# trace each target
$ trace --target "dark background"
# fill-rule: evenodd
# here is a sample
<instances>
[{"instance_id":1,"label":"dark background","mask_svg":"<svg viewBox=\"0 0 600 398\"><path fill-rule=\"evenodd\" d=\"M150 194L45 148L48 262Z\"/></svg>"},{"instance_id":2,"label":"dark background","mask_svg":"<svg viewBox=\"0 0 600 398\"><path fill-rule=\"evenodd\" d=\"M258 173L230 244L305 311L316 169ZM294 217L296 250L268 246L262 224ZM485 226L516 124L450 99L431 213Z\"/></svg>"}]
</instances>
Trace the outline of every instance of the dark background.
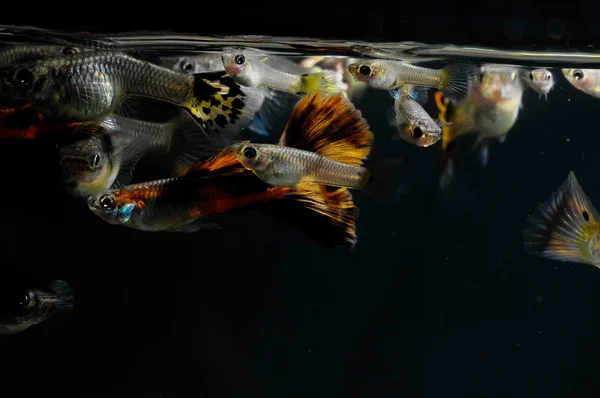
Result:
<instances>
[{"instance_id":1,"label":"dark background","mask_svg":"<svg viewBox=\"0 0 600 398\"><path fill-rule=\"evenodd\" d=\"M354 251L324 248L292 227L255 211L224 217L222 231L203 231L192 236L144 233L106 224L63 190L56 171L56 147L41 142L5 143L0 147L0 170L4 170L0 242L4 248L0 258L5 264L42 277L68 280L75 290L76 306L71 321L60 327L45 324L0 341L3 391L29 397L41 392L68 397L378 397L599 397L600 320L596 310L600 272L591 266L551 261L525 254L521 234L525 219L573 170L593 202L600 203L597 173L600 163L594 149L599 143L598 101L572 88L555 69L557 85L546 103L527 91L520 117L505 143L492 145L488 168L479 167L474 156L460 157L455 185L443 193L437 187L436 146L424 150L390 138L394 130L385 119L392 102L387 92L369 91L358 103L377 138L373 158L400 157L406 162L401 177L406 193L393 203L381 203L358 191L354 196L361 211L358 223L358 243ZM501 2L468 7L446 2L447 12L422 8L420 14L413 13L414 4L399 18L377 3L378 12L357 9L343 22L331 14L322 15L315 3L297 3L298 13L252 7L263 18L259 24L226 5L194 5L199 20L193 25L187 3L178 5L183 19L148 20L146 28L174 29L178 23L204 34L217 26L232 33L288 34L386 39L450 41L515 46L530 42L567 47L572 44L543 35L549 17L563 16L575 30L578 43L597 42L593 9L567 5L520 9ZM139 18L126 27L124 15L113 9L112 20L56 21L61 29L77 24L144 29ZM514 42L504 36L503 21L510 15L523 15L526 26L536 33ZM369 34L378 18L383 18L381 34ZM10 23L35 24L19 14ZM159 17L161 9L148 9Z\"/></svg>"}]
</instances>

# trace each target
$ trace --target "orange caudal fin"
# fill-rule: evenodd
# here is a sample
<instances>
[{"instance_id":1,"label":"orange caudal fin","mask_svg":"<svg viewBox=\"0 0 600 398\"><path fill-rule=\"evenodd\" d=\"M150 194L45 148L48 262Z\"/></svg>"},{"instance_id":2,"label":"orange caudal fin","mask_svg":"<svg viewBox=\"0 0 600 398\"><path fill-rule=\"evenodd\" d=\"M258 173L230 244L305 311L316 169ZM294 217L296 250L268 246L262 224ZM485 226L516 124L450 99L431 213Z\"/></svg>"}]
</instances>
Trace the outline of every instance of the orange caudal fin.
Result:
<instances>
[{"instance_id":1,"label":"orange caudal fin","mask_svg":"<svg viewBox=\"0 0 600 398\"><path fill-rule=\"evenodd\" d=\"M205 160L198 161L187 171L186 176L200 176L234 171L237 172L243 172L246 170L239 162L233 151L230 147L225 147L217 154Z\"/></svg>"},{"instance_id":2,"label":"orange caudal fin","mask_svg":"<svg viewBox=\"0 0 600 398\"><path fill-rule=\"evenodd\" d=\"M360 111L341 93L330 96L326 96L317 91L303 97L295 106L279 142L280 145L314 152L333 160L351 165L360 166L368 157L372 148L374 137Z\"/></svg>"}]
</instances>

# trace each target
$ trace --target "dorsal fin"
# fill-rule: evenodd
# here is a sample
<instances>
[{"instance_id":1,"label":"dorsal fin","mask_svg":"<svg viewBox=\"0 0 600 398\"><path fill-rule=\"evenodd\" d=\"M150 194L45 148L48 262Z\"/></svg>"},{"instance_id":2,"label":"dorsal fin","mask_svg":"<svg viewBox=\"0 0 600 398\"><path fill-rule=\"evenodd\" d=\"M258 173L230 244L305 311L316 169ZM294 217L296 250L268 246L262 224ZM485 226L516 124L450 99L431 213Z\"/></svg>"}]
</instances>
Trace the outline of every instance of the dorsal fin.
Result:
<instances>
[{"instance_id":1,"label":"dorsal fin","mask_svg":"<svg viewBox=\"0 0 600 398\"><path fill-rule=\"evenodd\" d=\"M217 154L205 160L198 161L190 168L186 174L186 176L199 176L213 174L216 172L244 172L246 170L239 162L231 148L232 147L226 147Z\"/></svg>"},{"instance_id":2,"label":"dorsal fin","mask_svg":"<svg viewBox=\"0 0 600 398\"><path fill-rule=\"evenodd\" d=\"M321 92L317 91L303 97L297 104L292 113L280 140L279 145L315 152L330 159L359 167L368 156L372 148L374 137L370 131L367 122L363 119L360 111L341 93L326 97Z\"/></svg>"}]
</instances>

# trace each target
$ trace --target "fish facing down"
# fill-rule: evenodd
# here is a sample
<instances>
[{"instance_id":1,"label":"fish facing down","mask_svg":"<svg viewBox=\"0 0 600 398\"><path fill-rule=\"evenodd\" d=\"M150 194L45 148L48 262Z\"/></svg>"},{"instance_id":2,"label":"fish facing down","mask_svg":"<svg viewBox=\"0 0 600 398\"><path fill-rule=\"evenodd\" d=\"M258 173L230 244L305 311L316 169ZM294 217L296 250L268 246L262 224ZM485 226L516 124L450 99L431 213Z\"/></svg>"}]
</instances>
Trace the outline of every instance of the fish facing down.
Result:
<instances>
[{"instance_id":1,"label":"fish facing down","mask_svg":"<svg viewBox=\"0 0 600 398\"><path fill-rule=\"evenodd\" d=\"M574 173L570 172L565 182L544 202L538 205L535 211L527 220L523 235L526 250L530 253L554 260L567 261L593 265L600 268L600 216L578 182Z\"/></svg>"},{"instance_id":2,"label":"fish facing down","mask_svg":"<svg viewBox=\"0 0 600 398\"><path fill-rule=\"evenodd\" d=\"M292 222L314 238L329 246L355 247L356 239L355 221L358 215L358 210L353 203L350 191L345 187L335 187L312 181L294 181L294 186L268 184L240 164L233 147L229 146L208 160L199 162L182 177L167 179L132 185L94 195L88 197L88 205L95 214L111 224L121 224L138 230L192 232L207 227L214 227L214 223L205 223L204 217L269 202L269 209L282 202L293 207L286 212L290 215L304 213ZM288 146L301 150L312 150L349 164L360 164L369 152L373 136L360 114L342 94L324 98L318 92L304 97L298 102L287 124L284 140Z\"/></svg>"}]
</instances>

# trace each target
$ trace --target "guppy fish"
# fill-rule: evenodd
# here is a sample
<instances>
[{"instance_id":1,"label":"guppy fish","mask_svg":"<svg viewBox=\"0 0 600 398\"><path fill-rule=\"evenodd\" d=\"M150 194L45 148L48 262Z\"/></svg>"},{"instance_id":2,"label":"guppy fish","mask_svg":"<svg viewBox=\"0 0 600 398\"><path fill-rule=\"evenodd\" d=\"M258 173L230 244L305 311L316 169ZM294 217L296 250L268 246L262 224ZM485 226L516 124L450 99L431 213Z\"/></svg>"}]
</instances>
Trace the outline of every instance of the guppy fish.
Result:
<instances>
[{"instance_id":1,"label":"guppy fish","mask_svg":"<svg viewBox=\"0 0 600 398\"><path fill-rule=\"evenodd\" d=\"M238 47L224 47L222 55L222 60L226 71L239 84L246 87L262 87L282 91L301 96L319 90L327 94L335 94L342 90L341 78L333 72L325 70L314 73L307 73L300 75L287 73L270 66L267 55L253 49Z\"/></svg>"},{"instance_id":2,"label":"guppy fish","mask_svg":"<svg viewBox=\"0 0 600 398\"><path fill-rule=\"evenodd\" d=\"M445 57L427 57L419 56L401 52L397 52L380 49L373 47L361 45L354 45L349 47L351 50L370 57L382 59L387 59L401 61L407 63L414 63L436 61L443 60Z\"/></svg>"},{"instance_id":3,"label":"guppy fish","mask_svg":"<svg viewBox=\"0 0 600 398\"><path fill-rule=\"evenodd\" d=\"M567 261L588 264L600 267L600 217L596 210L576 179L575 174L571 171L565 182L544 202L538 205L535 211L527 220L523 235L526 249L530 253L554 260Z\"/></svg>"},{"instance_id":4,"label":"guppy fish","mask_svg":"<svg viewBox=\"0 0 600 398\"><path fill-rule=\"evenodd\" d=\"M33 107L44 115L63 120L80 121L89 121L114 112L122 105L127 97L135 95L150 97L172 103L181 107L189 113L208 134L221 134L236 133L248 125L264 98L260 92L239 86L224 72L191 75L173 71L123 53L111 51L92 51L33 61L15 66L0 68L0 89L18 98L30 101Z\"/></svg>"},{"instance_id":5,"label":"guppy fish","mask_svg":"<svg viewBox=\"0 0 600 398\"><path fill-rule=\"evenodd\" d=\"M248 141L232 145L231 148L242 165L253 172L259 178L270 185L287 186L295 186L309 183L340 187L365 189L372 182L370 170L360 166L370 153L374 137L360 113L342 93L326 97L318 91L304 97L295 107L277 145L252 143Z\"/></svg>"},{"instance_id":6,"label":"guppy fish","mask_svg":"<svg viewBox=\"0 0 600 398\"><path fill-rule=\"evenodd\" d=\"M263 210L271 209L279 202L294 206L291 210L286 208L287 216L299 215L293 222L310 236L326 245L353 248L356 242L355 222L359 212L353 203L351 193L343 188L332 190L320 185L309 185L294 187L270 186L240 166L231 149L227 147L219 154L207 161L199 163L184 176L132 185L120 189L89 196L87 202L90 209L108 223L122 225L142 231L192 232L205 228L216 228L217 224L205 222L206 217L239 209L256 206L269 202L269 206Z\"/></svg>"},{"instance_id":7,"label":"guppy fish","mask_svg":"<svg viewBox=\"0 0 600 398\"><path fill-rule=\"evenodd\" d=\"M572 86L581 91L596 98L600 98L600 69L562 69L563 75Z\"/></svg>"},{"instance_id":8,"label":"guppy fish","mask_svg":"<svg viewBox=\"0 0 600 398\"><path fill-rule=\"evenodd\" d=\"M524 88L520 78L518 68L505 65L495 65L489 64L481 67L480 81L469 93L468 97L457 103L444 96L439 91L435 95L436 102L439 112L439 117L442 122L442 147L445 157L440 183L443 187L449 183L453 175L454 161L449 154L454 148L457 137L474 133L480 133L474 145L482 164L487 165L489 153L488 145L491 139L495 138L503 142L507 134L514 125L522 105L522 96Z\"/></svg>"},{"instance_id":9,"label":"guppy fish","mask_svg":"<svg viewBox=\"0 0 600 398\"><path fill-rule=\"evenodd\" d=\"M393 118L390 123L397 128L398 136L407 142L422 147L428 147L436 143L440 140L442 131L441 128L442 122L433 120L429 114L424 110L420 103L427 103L428 96L426 91L416 92L411 87L407 87L393 92L393 96L395 99Z\"/></svg>"},{"instance_id":10,"label":"guppy fish","mask_svg":"<svg viewBox=\"0 0 600 398\"><path fill-rule=\"evenodd\" d=\"M45 321L56 313L70 309L73 305L73 298L72 291L66 281L54 281L47 287L32 281L4 277L0 283L0 335L9 335L18 333Z\"/></svg>"},{"instance_id":11,"label":"guppy fish","mask_svg":"<svg viewBox=\"0 0 600 398\"><path fill-rule=\"evenodd\" d=\"M543 68L531 70L523 70L523 78L527 84L527 86L534 90L538 95L539 100L543 95L547 102L547 95L552 89L554 85L554 80L552 72L550 70Z\"/></svg>"},{"instance_id":12,"label":"guppy fish","mask_svg":"<svg viewBox=\"0 0 600 398\"><path fill-rule=\"evenodd\" d=\"M157 64L175 71L190 74L205 73L221 71L225 70L222 62L220 53L205 53L203 54L194 54L175 56L161 56L156 61Z\"/></svg>"},{"instance_id":13,"label":"guppy fish","mask_svg":"<svg viewBox=\"0 0 600 398\"><path fill-rule=\"evenodd\" d=\"M84 197L113 188L122 187L130 183L136 165L141 158L147 156L160 156L173 166L173 175L178 176L183 175L199 159L214 154L218 150L210 150L213 146L190 116L186 112L165 123L155 123L114 115L107 116L100 123L92 122L80 123L74 126L71 132L74 142L61 148L60 155L63 177L67 190L74 196Z\"/></svg>"},{"instance_id":14,"label":"guppy fish","mask_svg":"<svg viewBox=\"0 0 600 398\"><path fill-rule=\"evenodd\" d=\"M391 91L405 84L439 89L449 95L463 96L468 90L471 77L476 73L473 66L469 64L451 64L441 69L432 69L418 66L401 61L382 59L365 60L348 65L348 71L358 80L366 83L373 88Z\"/></svg>"},{"instance_id":15,"label":"guppy fish","mask_svg":"<svg viewBox=\"0 0 600 398\"><path fill-rule=\"evenodd\" d=\"M353 246L356 240L354 222L357 212L350 193L344 186L336 188L320 183L320 179L308 178L292 181L293 186L271 185L244 168L238 160L238 146L227 147L219 154L207 161L200 162L183 177L127 186L122 189L90 196L87 201L91 209L110 223L124 224L137 229L153 231L162 230L194 230L202 227L201 216L225 212L237 208L274 199L293 199L322 216L328 226L334 225L333 236L344 235L337 240L337 244ZM286 127L282 141L292 149L314 152L351 167L360 165L369 153L373 137L360 113L341 93L326 97L318 91L302 98L295 107ZM309 226L310 234L317 232ZM248 147L240 151L248 153Z\"/></svg>"}]
</instances>

